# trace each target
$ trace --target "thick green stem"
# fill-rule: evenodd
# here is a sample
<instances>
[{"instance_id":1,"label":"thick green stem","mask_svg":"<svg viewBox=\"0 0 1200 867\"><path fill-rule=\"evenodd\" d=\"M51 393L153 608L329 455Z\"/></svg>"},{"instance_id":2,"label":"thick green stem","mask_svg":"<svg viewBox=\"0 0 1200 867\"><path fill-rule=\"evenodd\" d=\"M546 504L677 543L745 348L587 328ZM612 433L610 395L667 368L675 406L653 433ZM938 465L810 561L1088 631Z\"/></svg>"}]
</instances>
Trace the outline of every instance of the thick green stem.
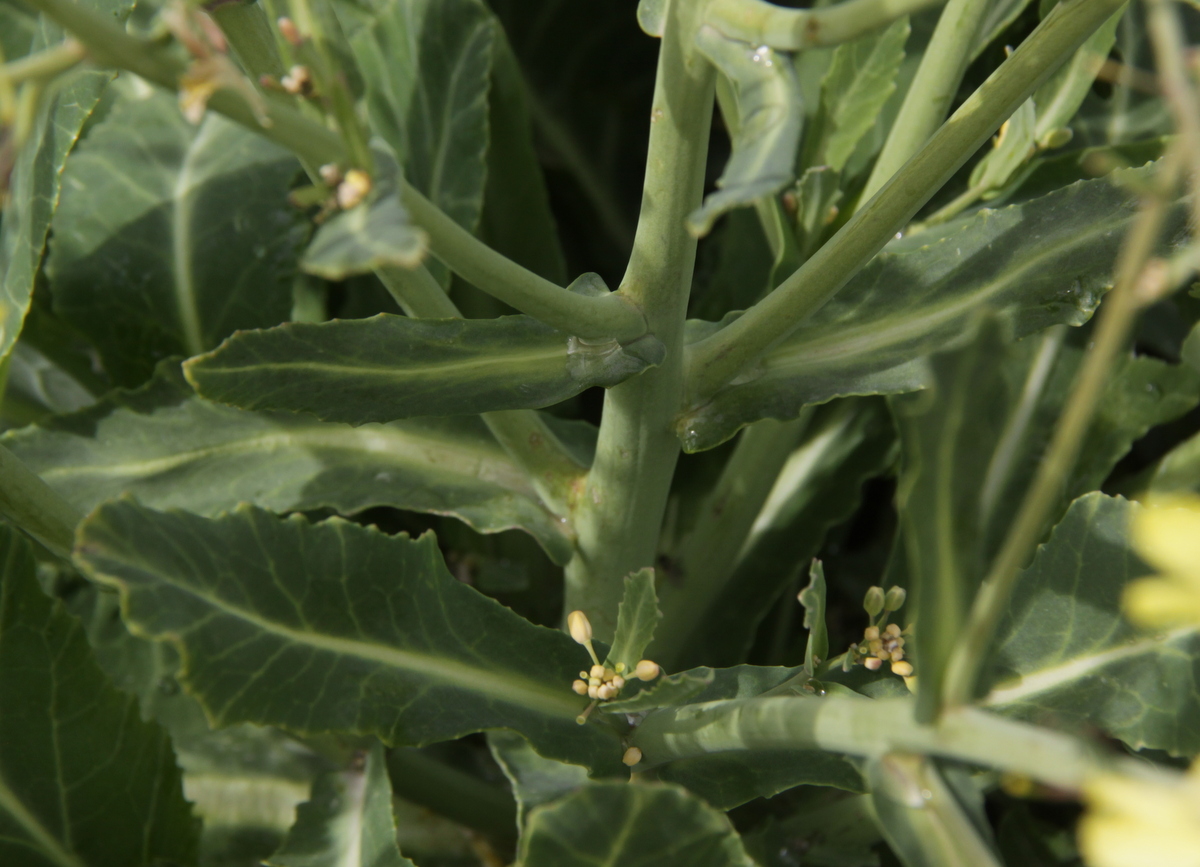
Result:
<instances>
[{"instance_id":1,"label":"thick green stem","mask_svg":"<svg viewBox=\"0 0 1200 867\"><path fill-rule=\"evenodd\" d=\"M499 254L455 222L409 184L403 184L402 198L417 222L429 233L434 254L469 282L509 304L571 334L584 338L630 340L646 333L647 325L634 300L615 293L600 297L573 293L552 283ZM126 33L105 17L68 0L27 0L28 4L48 15L82 42L96 62L128 70L167 89L176 90L185 66L153 45ZM291 150L308 165L346 162L345 146L338 134L289 107L271 101L256 111L241 93L222 88L212 95L208 106Z\"/></svg>"},{"instance_id":2,"label":"thick green stem","mask_svg":"<svg viewBox=\"0 0 1200 867\"><path fill-rule=\"evenodd\" d=\"M898 751L938 756L1019 773L1060 789L1077 790L1088 775L1110 768L1114 764L1088 743L1069 736L971 708L961 708L945 714L934 726L915 723L912 698L880 699L833 697L782 696L687 705L655 712L637 727L630 742L641 749L647 766L700 755L747 750L818 749L858 756L879 756ZM1142 766L1123 762L1122 767L1136 768Z\"/></svg>"},{"instance_id":3,"label":"thick green stem","mask_svg":"<svg viewBox=\"0 0 1200 867\"><path fill-rule=\"evenodd\" d=\"M986 11L992 0L948 0L892 127L860 198L866 202L920 149L944 120L969 62L971 49Z\"/></svg>"},{"instance_id":4,"label":"thick green stem","mask_svg":"<svg viewBox=\"0 0 1200 867\"><path fill-rule=\"evenodd\" d=\"M8 85L13 85L30 80L45 80L53 78L71 69L85 58L85 50L81 44L73 40L67 40L59 45L4 64L0 66L0 77Z\"/></svg>"},{"instance_id":5,"label":"thick green stem","mask_svg":"<svg viewBox=\"0 0 1200 867\"><path fill-rule=\"evenodd\" d=\"M909 222L917 211L998 128L1125 0L1062 0L1018 49L958 110L918 152L834 236L771 294L717 334L689 347L689 394L701 401L748 367L763 353L826 302Z\"/></svg>"},{"instance_id":6,"label":"thick green stem","mask_svg":"<svg viewBox=\"0 0 1200 867\"><path fill-rule=\"evenodd\" d=\"M517 831L517 814L516 805L509 791L444 763L413 747L391 750L386 760L394 794L425 807L456 822L484 833L496 840L511 844L515 842Z\"/></svg>"},{"instance_id":7,"label":"thick green stem","mask_svg":"<svg viewBox=\"0 0 1200 867\"><path fill-rule=\"evenodd\" d=\"M55 492L38 476L31 471L7 448L0 446L0 514L55 554L69 561L73 546L75 528L82 518L78 510Z\"/></svg>"},{"instance_id":8,"label":"thick green stem","mask_svg":"<svg viewBox=\"0 0 1200 867\"><path fill-rule=\"evenodd\" d=\"M833 6L809 10L784 8L762 0L711 0L705 14L705 21L727 36L757 45L764 44L780 50L794 51L846 42L882 27L899 17L946 0L848 0Z\"/></svg>"},{"instance_id":9,"label":"thick green stem","mask_svg":"<svg viewBox=\"0 0 1200 867\"><path fill-rule=\"evenodd\" d=\"M696 241L685 229L686 216L700 205L713 103L714 71L690 44L697 25L695 4L671 2L661 44L653 104L643 200L631 258L620 291L641 306L652 333L667 346L664 364L607 391L595 461L574 513L579 552L566 571L566 606L586 611L600 640L611 638L624 575L654 563L668 493L680 447L672 425L681 403L683 382L683 328L696 253Z\"/></svg>"},{"instance_id":10,"label":"thick green stem","mask_svg":"<svg viewBox=\"0 0 1200 867\"><path fill-rule=\"evenodd\" d=\"M1117 264L1116 285L1101 305L1095 335L1049 445L1004 542L977 595L946 674L944 689L945 705L952 707L973 701L977 683L998 624L1005 613L1019 573L1043 533L1054 506L1061 499L1067 476L1075 465L1082 442L1107 385L1114 362L1126 346L1139 308L1159 295L1168 270L1164 262L1156 268L1145 268L1158 241L1167 210L1165 198L1151 197L1127 237ZM1167 176L1175 176L1169 165L1175 155L1169 155Z\"/></svg>"},{"instance_id":11,"label":"thick green stem","mask_svg":"<svg viewBox=\"0 0 1200 867\"><path fill-rule=\"evenodd\" d=\"M659 591L664 620L651 649L652 657L669 669L673 668L680 651L695 640L695 631L731 576L745 542L784 465L810 420L812 409L808 406L799 418L785 423L769 419L754 424L744 430L716 485L701 505L698 517L679 558L682 579L677 582L663 582Z\"/></svg>"}]
</instances>

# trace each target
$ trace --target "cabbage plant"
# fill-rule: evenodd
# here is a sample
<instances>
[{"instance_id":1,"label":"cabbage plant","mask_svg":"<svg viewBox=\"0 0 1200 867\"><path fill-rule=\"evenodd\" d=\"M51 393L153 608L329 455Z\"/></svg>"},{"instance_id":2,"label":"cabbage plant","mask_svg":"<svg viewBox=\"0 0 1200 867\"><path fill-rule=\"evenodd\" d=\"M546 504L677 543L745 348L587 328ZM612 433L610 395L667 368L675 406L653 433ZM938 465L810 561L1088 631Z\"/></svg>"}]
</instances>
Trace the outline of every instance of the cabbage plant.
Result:
<instances>
[{"instance_id":1,"label":"cabbage plant","mask_svg":"<svg viewBox=\"0 0 1200 867\"><path fill-rule=\"evenodd\" d=\"M1200 865L1200 547L1200 306L1196 290L1200 115L1197 4L1174 0L858 0L779 5L760 0L0 0L0 865L15 866L529 867L952 867Z\"/></svg>"}]
</instances>

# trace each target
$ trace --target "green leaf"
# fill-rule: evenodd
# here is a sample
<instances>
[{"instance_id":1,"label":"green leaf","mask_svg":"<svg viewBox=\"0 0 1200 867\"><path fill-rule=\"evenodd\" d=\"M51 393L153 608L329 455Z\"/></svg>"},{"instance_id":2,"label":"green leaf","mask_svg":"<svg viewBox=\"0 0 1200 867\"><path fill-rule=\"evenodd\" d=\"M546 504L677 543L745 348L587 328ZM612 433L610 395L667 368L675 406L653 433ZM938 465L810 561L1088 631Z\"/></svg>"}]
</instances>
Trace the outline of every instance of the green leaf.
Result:
<instances>
[{"instance_id":1,"label":"green leaf","mask_svg":"<svg viewBox=\"0 0 1200 867\"><path fill-rule=\"evenodd\" d=\"M895 89L897 76L905 56L904 47L910 32L909 20L905 15L886 28L838 46L833 52L829 68L822 79L820 108L804 147L806 167L827 166L836 173L843 170L864 135L871 130L879 114Z\"/></svg>"},{"instance_id":2,"label":"green leaf","mask_svg":"<svg viewBox=\"0 0 1200 867\"><path fill-rule=\"evenodd\" d=\"M1082 182L1034 200L995 211L984 210L965 220L893 242L777 349L771 351L737 383L724 387L707 404L689 409L675 423L686 452L699 451L722 443L744 425L761 418L794 419L805 404L825 402L835 396L913 391L928 384L928 367L921 359L930 352L960 344L973 314L984 307L999 313L1017 338L1057 323L1076 325L1088 321L1108 287L1119 242L1136 214L1138 198L1129 185L1145 181L1153 167L1115 172L1106 178ZM1163 249L1171 249L1180 237L1182 209L1173 208ZM688 340L704 338L717 326L692 324Z\"/></svg>"},{"instance_id":3,"label":"green leaf","mask_svg":"<svg viewBox=\"0 0 1200 867\"><path fill-rule=\"evenodd\" d=\"M104 119L95 125L69 161L64 177L62 202L54 217L49 270L55 311L93 341L110 375L118 384L137 385L152 375L155 363L168 355L194 355L211 348L235 330L275 324L287 318L291 308L291 276L303 227L285 195L298 166L292 154L238 125L210 112L198 127L184 120L173 96L156 90L141 94L131 85Z\"/></svg>"},{"instance_id":4,"label":"green leaf","mask_svg":"<svg viewBox=\"0 0 1200 867\"><path fill-rule=\"evenodd\" d=\"M599 773L621 773L619 740L615 731L596 721L580 727L575 719L586 703L569 688L585 658L582 649L563 633L532 624L455 579L447 571L433 535L392 537L335 518L312 526L298 515L285 520L246 506L212 520L180 512L154 512L126 499L100 506L79 528L77 562L92 577L121 591L124 616L134 633L176 645L185 659L180 678L217 727L243 721L276 726L300 734L330 731L379 736L391 745L421 745L491 728L509 727L525 735L542 755L586 765Z\"/></svg>"},{"instance_id":5,"label":"green leaf","mask_svg":"<svg viewBox=\"0 0 1200 867\"><path fill-rule=\"evenodd\" d=\"M91 404L94 400L93 395L69 373L26 341L20 339L6 360L7 370L0 369L0 377L6 380L3 393L0 425L7 427L20 427L54 413L72 412Z\"/></svg>"},{"instance_id":6,"label":"green leaf","mask_svg":"<svg viewBox=\"0 0 1200 867\"><path fill-rule=\"evenodd\" d=\"M829 657L829 644L826 623L826 603L827 593L823 565L820 560L814 559L810 567L808 586L800 592L798 600L804 609L803 627L810 632L805 653L805 668L810 675L815 675L818 665Z\"/></svg>"},{"instance_id":7,"label":"green leaf","mask_svg":"<svg viewBox=\"0 0 1200 867\"><path fill-rule=\"evenodd\" d=\"M1133 552L1128 535L1130 522L1139 505L1093 492L1076 500L1019 579L993 648L993 681L983 705L1026 720L1054 719L1057 726L1082 730L1099 729L1137 749L1147 747L1189 757L1200 753L1200 730L1184 722L1200 715L1200 635L1195 627L1183 627L1159 635L1136 630L1120 613L1121 594L1128 581L1151 572Z\"/></svg>"},{"instance_id":8,"label":"green leaf","mask_svg":"<svg viewBox=\"0 0 1200 867\"><path fill-rule=\"evenodd\" d=\"M83 513L125 492L154 509L179 508L211 517L244 501L279 513L329 508L346 515L381 506L455 516L479 532L494 533L518 527L529 532L560 565L573 555L573 545L561 522L541 502L523 471L511 460L479 419L471 417L415 419L353 427L289 413L251 412L197 399L174 363L163 363L155 379L137 391L116 391L90 409L7 434L0 441Z\"/></svg>"},{"instance_id":9,"label":"green leaf","mask_svg":"<svg viewBox=\"0 0 1200 867\"><path fill-rule=\"evenodd\" d=\"M742 836L747 850L761 867L794 867L798 862L815 867L880 867L880 858L875 848L880 838L867 796L840 794L833 798L827 790L810 800L806 800L792 814L781 819L770 817Z\"/></svg>"},{"instance_id":10,"label":"green leaf","mask_svg":"<svg viewBox=\"0 0 1200 867\"><path fill-rule=\"evenodd\" d=\"M593 783L572 793L556 802L533 810L521 840L518 862L523 867L706 867L754 867L728 818L677 786L660 784Z\"/></svg>"},{"instance_id":11,"label":"green leaf","mask_svg":"<svg viewBox=\"0 0 1200 867\"><path fill-rule=\"evenodd\" d=\"M236 334L215 351L185 363L185 375L203 397L249 409L277 409L311 413L324 420L359 424L419 416L443 416L551 406L596 385L610 387L662 362L666 348L650 334L622 346L615 341L587 344L522 315L489 320L417 320L382 313L370 319L288 324L273 329Z\"/></svg>"},{"instance_id":12,"label":"green leaf","mask_svg":"<svg viewBox=\"0 0 1200 867\"><path fill-rule=\"evenodd\" d=\"M392 810L392 791L381 746L377 744L362 757L362 766L321 776L314 782L311 799L297 807L295 823L283 844L266 862L274 867L413 867L413 862L403 856L398 848Z\"/></svg>"},{"instance_id":13,"label":"green leaf","mask_svg":"<svg viewBox=\"0 0 1200 867\"><path fill-rule=\"evenodd\" d=\"M164 730L139 718L137 699L118 692L93 662L81 625L39 590L31 545L9 528L0 528L0 861L7 864L64 867L127 867L161 860L184 864L193 863L198 827L184 798L170 742Z\"/></svg>"},{"instance_id":14,"label":"green leaf","mask_svg":"<svg viewBox=\"0 0 1200 867\"><path fill-rule=\"evenodd\" d=\"M679 657L680 665L733 665L743 660L761 621L786 588L792 587L817 553L829 529L852 516L861 501L861 486L866 480L884 472L895 460L895 433L885 408L879 399L851 399L820 410L804 440L789 457L750 532L731 579L695 629Z\"/></svg>"},{"instance_id":15,"label":"green leaf","mask_svg":"<svg viewBox=\"0 0 1200 867\"><path fill-rule=\"evenodd\" d=\"M318 230L304 255L301 266L306 272L336 281L357 274L367 273L386 266L413 268L421 263L427 243L427 235L412 224L396 192L377 197L365 204L334 216Z\"/></svg>"},{"instance_id":16,"label":"green leaf","mask_svg":"<svg viewBox=\"0 0 1200 867\"><path fill-rule=\"evenodd\" d=\"M662 614L659 609L655 589L655 574L653 568L644 568L624 578L624 594L618 609L617 623L611 648L605 662L610 668L622 663L626 672L634 669L650 643Z\"/></svg>"},{"instance_id":17,"label":"green leaf","mask_svg":"<svg viewBox=\"0 0 1200 867\"><path fill-rule=\"evenodd\" d=\"M1089 92L1103 63L1107 60L1115 42L1117 28L1127 9L1122 8L1088 38L1067 63L1060 67L1031 97L1037 108L1037 118L1034 136L1039 147L1053 146L1053 137L1060 130L1070 132L1069 125Z\"/></svg>"},{"instance_id":18,"label":"green leaf","mask_svg":"<svg viewBox=\"0 0 1200 867\"><path fill-rule=\"evenodd\" d=\"M977 502L991 456L1003 437L1007 407L1016 400L1009 395L1001 367L1008 346L1001 321L989 316L978 323L970 343L961 349L937 354L930 360L934 384L926 391L892 398L892 408L900 434L903 455L896 496L913 598L908 617L920 624L913 639L915 662L920 672L919 713L927 720L936 716L945 669L959 645L960 630L986 567L983 540L983 516Z\"/></svg>"},{"instance_id":19,"label":"green leaf","mask_svg":"<svg viewBox=\"0 0 1200 867\"><path fill-rule=\"evenodd\" d=\"M567 269L545 182L534 146L529 94L513 51L501 28L497 24L488 100L489 137L485 194L479 229L480 236L489 246L556 284L566 285Z\"/></svg>"},{"instance_id":20,"label":"green leaf","mask_svg":"<svg viewBox=\"0 0 1200 867\"><path fill-rule=\"evenodd\" d=\"M42 101L28 138L17 154L8 179L8 195L0 225L0 361L7 357L18 337L42 262L50 224L60 200L62 175L67 157L113 76L111 72L90 70L77 73L52 95ZM29 52L55 45L63 38L61 29L21 10L13 3L0 7L0 44L8 61ZM83 5L123 21L132 4L124 0L90 0Z\"/></svg>"},{"instance_id":21,"label":"green leaf","mask_svg":"<svg viewBox=\"0 0 1200 867\"><path fill-rule=\"evenodd\" d=\"M530 809L555 800L587 784L588 778L586 768L545 758L537 754L526 739L512 731L496 730L487 733L490 751L511 785L518 805L518 828L524 828Z\"/></svg>"},{"instance_id":22,"label":"green leaf","mask_svg":"<svg viewBox=\"0 0 1200 867\"><path fill-rule=\"evenodd\" d=\"M699 668L659 678L644 687L638 692L626 698L605 702L600 705L600 709L608 713L630 714L682 703L698 694L712 682L714 674L712 669Z\"/></svg>"},{"instance_id":23,"label":"green leaf","mask_svg":"<svg viewBox=\"0 0 1200 867\"><path fill-rule=\"evenodd\" d=\"M819 750L748 750L714 753L674 761L655 769L659 779L680 784L718 809L730 809L759 797L769 797L799 785L829 786L856 792L865 790L856 763L844 756ZM698 704L712 701L749 699L766 694L811 695L815 692L804 669L742 665L730 668L710 670L712 681L703 690L677 703ZM646 755L646 760L654 762L654 755Z\"/></svg>"},{"instance_id":24,"label":"green leaf","mask_svg":"<svg viewBox=\"0 0 1200 867\"><path fill-rule=\"evenodd\" d=\"M718 190L708 195L701 206L687 218L689 232L699 237L707 234L718 217L728 211L777 192L793 179L795 156L804 120L799 84L790 56L766 46L756 46L726 37L706 24L696 34L696 43L701 52L731 81L736 94L737 118L729 121L733 135L733 149L728 164L716 183Z\"/></svg>"},{"instance_id":25,"label":"green leaf","mask_svg":"<svg viewBox=\"0 0 1200 867\"><path fill-rule=\"evenodd\" d=\"M868 766L875 817L890 847L905 867L1002 867L989 829L979 827L975 813L982 819L982 798L976 789L973 793L978 805L970 804L950 781L949 773L963 773L952 768L944 775L933 761L926 757L894 754L870 760ZM965 784L974 790L974 785L968 777Z\"/></svg>"},{"instance_id":26,"label":"green leaf","mask_svg":"<svg viewBox=\"0 0 1200 867\"><path fill-rule=\"evenodd\" d=\"M482 211L486 179L488 139L488 90L496 36L494 21L482 3L469 0L382 0L371 4L369 14L357 13L357 28L350 32L350 43L366 84L366 103L372 131L383 138L396 153L406 179L460 225L474 232ZM445 284L450 273L437 262L434 271ZM348 12L351 4L342 4L338 12Z\"/></svg>"}]
</instances>

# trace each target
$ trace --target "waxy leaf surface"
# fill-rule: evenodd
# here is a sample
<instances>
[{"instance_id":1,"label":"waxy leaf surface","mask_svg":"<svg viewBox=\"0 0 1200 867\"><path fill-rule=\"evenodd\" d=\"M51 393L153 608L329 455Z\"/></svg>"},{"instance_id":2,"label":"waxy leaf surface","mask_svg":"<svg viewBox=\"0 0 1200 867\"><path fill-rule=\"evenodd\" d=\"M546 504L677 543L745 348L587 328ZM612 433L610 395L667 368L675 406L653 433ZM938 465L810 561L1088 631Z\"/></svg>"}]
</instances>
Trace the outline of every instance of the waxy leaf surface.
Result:
<instances>
[{"instance_id":1,"label":"waxy leaf surface","mask_svg":"<svg viewBox=\"0 0 1200 867\"><path fill-rule=\"evenodd\" d=\"M718 809L728 810L759 797L769 797L802 784L834 787L855 792L863 791L864 785L856 764L843 755L816 750L756 750L747 749L701 755L673 761L655 770L659 779L680 784ZM695 669L684 673L694 676L702 674L710 678L708 685L677 704L696 704L712 701L751 699L766 694L812 694L806 686L807 674L803 668L770 667L742 665L724 669ZM646 761L654 761L654 755L646 755Z\"/></svg>"},{"instance_id":2,"label":"waxy leaf surface","mask_svg":"<svg viewBox=\"0 0 1200 867\"><path fill-rule=\"evenodd\" d=\"M182 792L180 774L165 730L141 719L136 698L118 691L95 665L81 624L39 589L31 545L10 528L0 526L0 863L23 867L121 867L164 861L188 865L194 857L198 828Z\"/></svg>"},{"instance_id":3,"label":"waxy leaf surface","mask_svg":"<svg viewBox=\"0 0 1200 867\"><path fill-rule=\"evenodd\" d=\"M324 774L314 781L311 799L297 807L295 822L282 846L266 862L273 867L414 867L413 863L399 852L392 810L392 789L389 781L382 747L376 744L365 756L361 767Z\"/></svg>"},{"instance_id":4,"label":"waxy leaf surface","mask_svg":"<svg viewBox=\"0 0 1200 867\"><path fill-rule=\"evenodd\" d=\"M209 517L245 501L279 513L329 508L348 515L379 505L454 516L485 533L521 527L533 535L556 561L565 562L574 550L561 522L543 506L523 471L513 463L480 420L470 417L418 419L353 427L290 413L244 411L199 399L179 374L177 365L163 364L155 379L137 391L112 393L95 407L11 433L0 440L51 487L84 512L125 492L152 508L180 508Z\"/></svg>"},{"instance_id":5,"label":"waxy leaf surface","mask_svg":"<svg viewBox=\"0 0 1200 867\"><path fill-rule=\"evenodd\" d=\"M45 97L35 116L30 135L17 154L7 181L8 195L0 225L0 361L8 355L18 337L42 262L51 222L60 199L62 176L67 158L112 76L110 71L90 70L73 75L59 91ZM26 53L56 45L63 36L61 29L14 4L6 4L0 11L0 41L6 62L17 59ZM132 4L124 0L96 0L80 4L123 20Z\"/></svg>"},{"instance_id":6,"label":"waxy leaf surface","mask_svg":"<svg viewBox=\"0 0 1200 867\"><path fill-rule=\"evenodd\" d=\"M587 656L563 633L534 625L449 575L432 533L419 538L393 537L337 519L310 526L300 515L285 520L248 506L212 520L181 512L155 512L126 499L100 506L80 527L76 562L93 578L121 591L125 620L136 634L173 643L182 653L181 681L202 704L214 726L250 721L302 733L376 734L392 745L421 745L491 728L509 727L525 735L543 755L588 766L598 772L621 773L617 732L596 721L580 727L575 719L587 703L569 689Z\"/></svg>"},{"instance_id":7,"label":"waxy leaf surface","mask_svg":"<svg viewBox=\"0 0 1200 867\"><path fill-rule=\"evenodd\" d=\"M212 112L196 127L183 118L172 95L157 91L140 94L131 85L105 118L94 127L67 164L61 205L55 215L48 267L55 310L95 344L110 375L120 385L136 385L151 377L156 361L171 355L194 355L212 348L235 329L273 325L289 317L292 302L291 277L303 228L297 210L287 203L287 190L299 167L290 152Z\"/></svg>"},{"instance_id":8,"label":"waxy leaf surface","mask_svg":"<svg viewBox=\"0 0 1200 867\"><path fill-rule=\"evenodd\" d=\"M754 867L730 821L722 814L678 786L659 784L594 783L575 791L560 800L533 810L521 841L518 862L522 867Z\"/></svg>"},{"instance_id":9,"label":"waxy leaf surface","mask_svg":"<svg viewBox=\"0 0 1200 867\"><path fill-rule=\"evenodd\" d=\"M1076 500L1018 581L993 649L994 672L991 689L982 703L987 707L1031 721L1053 719L1057 727L1097 728L1137 749L1147 747L1185 756L1200 754L1200 729L1193 723L1200 711L1200 632L1194 627L1182 627L1156 634L1137 629L1120 614L1121 594L1128 581L1152 573L1133 552L1128 536L1130 520L1141 506L1093 492Z\"/></svg>"},{"instance_id":10,"label":"waxy leaf surface","mask_svg":"<svg viewBox=\"0 0 1200 867\"><path fill-rule=\"evenodd\" d=\"M1057 323L1080 325L1091 316L1109 285L1119 243L1138 210L1138 196L1124 184L1147 180L1151 167L1113 173L1107 178L1081 182L1031 201L994 211L985 210L955 224L893 242L778 348L772 350L738 382L722 389L708 403L685 412L676 423L686 451L700 451L723 442L745 424L763 417L786 419L796 417L803 405L846 395L909 392L926 386L929 374L924 355L960 344L972 316L982 308L998 313L1018 338ZM1175 207L1168 223L1166 248L1174 243L1182 226L1183 209ZM697 340L711 334L716 325L696 322L691 333Z\"/></svg>"},{"instance_id":11,"label":"waxy leaf surface","mask_svg":"<svg viewBox=\"0 0 1200 867\"><path fill-rule=\"evenodd\" d=\"M203 397L249 409L275 409L311 413L324 420L360 424L420 416L475 414L495 410L537 408L552 405L594 386L613 386L661 361L666 349L650 334L627 344L585 344L523 315L487 320L419 320L383 314L364 320L337 320L320 324L294 323L267 330L237 334L212 353L185 363L186 376Z\"/></svg>"}]
</instances>

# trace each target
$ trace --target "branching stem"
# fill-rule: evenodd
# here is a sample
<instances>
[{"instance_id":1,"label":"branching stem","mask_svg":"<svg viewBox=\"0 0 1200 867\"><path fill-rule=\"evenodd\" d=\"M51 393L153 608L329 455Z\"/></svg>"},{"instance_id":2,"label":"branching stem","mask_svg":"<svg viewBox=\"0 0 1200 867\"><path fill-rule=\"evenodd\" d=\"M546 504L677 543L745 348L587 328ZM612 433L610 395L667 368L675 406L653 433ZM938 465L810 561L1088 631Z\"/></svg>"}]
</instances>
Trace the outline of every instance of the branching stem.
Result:
<instances>
[{"instance_id":1,"label":"branching stem","mask_svg":"<svg viewBox=\"0 0 1200 867\"><path fill-rule=\"evenodd\" d=\"M699 403L751 365L763 353L823 305L897 233L902 230L916 212L999 127L1125 0L1062 0L1038 27L907 163L839 231L779 287L740 318L708 338L689 347L689 396Z\"/></svg>"},{"instance_id":2,"label":"branching stem","mask_svg":"<svg viewBox=\"0 0 1200 867\"><path fill-rule=\"evenodd\" d=\"M727 36L757 45L764 44L780 50L794 51L843 43L885 26L900 16L946 1L942 0L847 0L836 5L811 10L780 7L764 0L711 0L705 14L705 21Z\"/></svg>"}]
</instances>

